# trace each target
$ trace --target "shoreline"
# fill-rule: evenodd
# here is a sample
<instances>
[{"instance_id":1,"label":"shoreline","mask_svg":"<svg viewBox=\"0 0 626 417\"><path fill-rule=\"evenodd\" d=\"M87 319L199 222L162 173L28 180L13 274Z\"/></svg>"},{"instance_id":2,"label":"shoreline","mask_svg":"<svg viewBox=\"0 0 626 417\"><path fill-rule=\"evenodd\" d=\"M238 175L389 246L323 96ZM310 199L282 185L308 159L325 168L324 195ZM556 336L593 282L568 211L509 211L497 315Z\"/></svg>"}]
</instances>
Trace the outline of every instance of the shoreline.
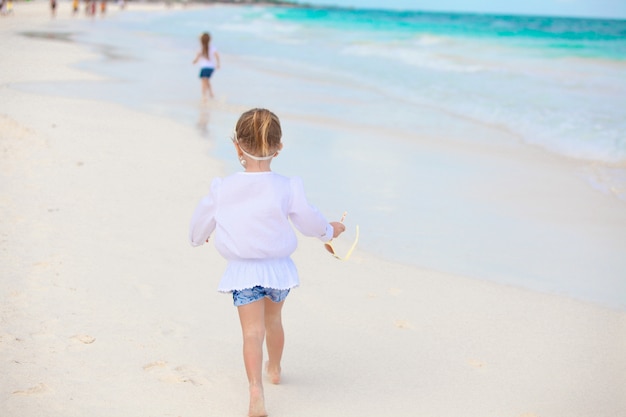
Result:
<instances>
[{"instance_id":1,"label":"shoreline","mask_svg":"<svg viewBox=\"0 0 626 417\"><path fill-rule=\"evenodd\" d=\"M552 154L540 148L523 144L514 137L502 141L501 134L496 137L481 138L473 142L463 142L453 136L421 136L413 143L402 136L402 129L395 131L379 126L374 128L363 126L359 134L351 123L341 119L331 120L322 120L318 116L280 111L281 117L284 122L285 132L295 131L297 136L302 136L303 132L323 126L327 133L329 130L346 133L350 136L366 138L376 147L376 137L390 136L395 143L394 147L401 146L407 147L405 154L409 156L416 146L420 148L420 153L430 157L420 156L420 162L429 163L428 158L452 160L456 161L454 171L459 175L463 170L472 171L475 178L483 183L467 182L474 191L463 199L474 203L474 214L484 216L480 211L487 213L494 208L485 206L485 202L491 199L490 194L496 193L509 195L509 201L505 202L495 200L491 203L506 209L507 214L523 220L527 211L535 211L541 207L528 203L534 200L533 194L542 197L552 192L541 180L542 175L563 182L564 186L570 189L578 189L575 194L566 194L568 203L558 202L551 212L538 212L534 217L541 216L543 222L550 227L565 220L573 222L587 221L582 215L593 208L598 200L613 198L609 189L601 199L594 194L603 192L594 188L594 184L584 186L589 190L580 190L581 186L575 178L582 170L578 161ZM626 310L626 305L617 292L608 293L601 291L591 294L583 284L577 283L570 288L554 286L552 281L545 282L537 278L529 281L525 277L536 275L540 271L527 269L521 262L511 260L507 262L517 262L513 268L487 270L483 268L448 260L444 248L419 247L419 250L431 252L428 263L415 259L411 248L388 250L379 247L378 241L384 242L384 236L377 236L378 230L369 230L369 238L365 235L360 245L360 251L379 254L383 258L422 268L445 271L491 282L576 298L580 300L619 310ZM210 142L212 158L217 158L229 173L235 164L229 156L230 150L228 143L221 143L221 136L230 131L230 123L235 120L240 111L245 110L247 106L225 99L233 95L233 91L227 89L224 96L199 111L197 125L203 140ZM520 173L530 168L537 173L529 172L522 176L513 170L507 178L527 188L530 177L532 187L540 190L523 189L518 191L512 190L504 182L495 188L487 185L489 169L501 171L504 164L515 166ZM296 151L292 160L277 160L279 171L291 175L300 175L297 165L298 160L304 161L308 156L304 153L306 148L298 152L298 143L288 142L289 151ZM359 206L366 204L357 194L346 194L340 187L326 200L335 201L349 201L357 207L348 207L352 219L364 218ZM474 257L486 258L482 264L489 265L494 257L502 256L509 259L513 254L492 255L488 253L497 248L487 241L488 246L476 250ZM564 271L553 270L566 278L572 273L582 279L585 273L575 266L567 266L570 262L563 259ZM88 46L94 52L94 57L101 53L108 57L110 47L92 42L84 43L77 40L78 45ZM47 84L48 94L62 94L72 84L67 82L54 89L52 84ZM314 202L323 201L321 208L330 213L335 207L318 198L317 189L312 189ZM476 171L473 159L487 157L491 160ZM106 73L97 73L89 72L90 66L82 65L78 68L92 76L99 74L100 79L107 79ZM130 107L156 115L160 115L161 109L144 108L140 105ZM439 188L428 191L443 201L447 199ZM602 167L594 166L586 170L601 178ZM424 212L424 222L429 223L438 212ZM277 80L290 75L285 71L280 71L270 75ZM25 91L40 92L43 85L32 84ZM434 226L425 228L424 233L431 234L437 233L437 228L445 225ZM236 55L231 70L241 67L241 59ZM508 224L502 224L503 231L520 232ZM530 246L534 245L532 233L527 233L525 238ZM219 80L227 85L233 81L233 76L225 74L219 77L231 77L231 79ZM162 114L177 122L185 121L172 114ZM347 153L352 151L351 146L359 145L349 143L343 147ZM585 249L581 246L571 248L577 253L582 254ZM603 214L609 218L615 217L610 210L604 210ZM146 6L148 10L162 10L151 4ZM129 51L111 52L122 57ZM250 72L234 76L257 76ZM382 216L374 222L390 221ZM575 215L567 212L576 205ZM308 174L307 183L316 180ZM454 218L463 214L447 213ZM104 96L98 98L111 101L111 97ZM113 85L122 81L112 78ZM348 190L355 187L347 183ZM455 220L460 224L463 220L459 218ZM94 62L99 62L100 58L94 58ZM524 254L519 254L518 258L523 258ZM557 201L550 197L553 204ZM114 100L120 104L124 101ZM338 164L345 163L341 159ZM433 175L430 171L425 175ZM265 77L271 74L265 72ZM385 157L392 159L393 155Z\"/></svg>"},{"instance_id":2,"label":"shoreline","mask_svg":"<svg viewBox=\"0 0 626 417\"><path fill-rule=\"evenodd\" d=\"M49 417L146 415L241 416L247 408L247 390L240 350L240 328L230 299L215 290L224 263L212 246L192 249L185 239L192 208L208 187L209 179L226 171L223 163L207 155L212 142L199 139L196 128L109 102L44 95L15 89L14 83L59 80L104 80L100 77L77 69L70 64L96 56L78 44L52 43L15 35L13 28L0 28L13 49L0 52L18 68L1 68L0 107L1 179L3 186L0 255L3 285L0 290L0 373L6 377L0 393L0 414L7 417ZM621 388L626 384L626 313L565 297L535 292L378 259L365 252L355 253L350 262L336 262L315 240L302 240L294 256L303 284L289 296L284 318L287 337L282 385L265 387L268 410L271 416L425 415L477 417L496 416L612 417L626 410ZM42 73L25 65L34 57L49 59L50 71ZM45 26L47 10L32 15L36 25Z\"/></svg>"},{"instance_id":3,"label":"shoreline","mask_svg":"<svg viewBox=\"0 0 626 417\"><path fill-rule=\"evenodd\" d=\"M326 129L342 131L363 137L373 133L371 141L375 142L375 136L391 136L392 140L402 146L420 146L421 152L436 158L454 158L456 165L475 170L473 166L467 164L477 157L482 158L487 156L492 160L484 167L490 167L499 169L505 163L518 165L520 171L541 167L537 174L532 174L538 178L533 183L540 184L540 175L549 175L554 181L558 178L570 187L581 187L565 176L574 177L580 174L581 167L579 161L552 154L538 147L522 144L518 138L512 137L503 141L500 133L498 138L482 138L472 143L463 143L458 138L442 136L435 137L421 136L415 145L402 136L408 132L390 130L379 126L376 131L364 125L361 132L353 132L354 126L342 119L330 120L322 120L317 116L311 116L297 113L281 112L281 117L285 123L285 127L298 127L291 129L302 135L301 131L324 125ZM455 265L441 256L445 251L435 250L436 258L431 257L430 263L425 265L415 259L410 251L406 253L401 250L385 251L376 246L375 241L379 240L380 236L372 235L377 230L370 230L371 239L362 239L361 250L365 252L376 253L386 259L432 270L439 270L506 285L570 297L602 306L626 311L626 305L617 293L588 293L588 288L583 286L572 291L552 286L553 282L528 281L517 267L490 271L465 265ZM230 132L229 122L235 119L238 113L248 107L229 100L219 99L200 110L197 125L203 138L211 143L211 158L216 158L227 168L225 172L229 172L233 164L228 155L224 155L224 146L229 153L229 147L216 141L215 132ZM478 206L475 210L484 210L488 207L480 208L489 194L495 192L509 194L511 201L507 202L507 213L520 217L525 216L524 210L534 210L538 208L527 205L528 196L523 191L514 193L506 187L492 188L471 184L480 198L469 196ZM569 207L581 205L577 200L570 197L567 204L559 204L560 212L541 214L549 224L571 218L570 222L578 222L577 217L566 213ZM591 207L596 203L590 203L599 199L593 193L603 193L606 198L611 198L611 189L604 193L591 183L582 195L588 196L583 199L591 202L582 204ZM89 47L93 51L94 56L111 54L110 46L75 41L80 45ZM329 200L351 200L358 201L358 195L338 195ZM285 166L288 175L299 175L298 171L293 168L294 161ZM595 165L587 170L600 177L602 168ZM54 89L48 94L63 94L63 90L71 84L66 82L63 88ZM32 85L26 91L36 92L41 90L40 86ZM349 209L357 216L351 215L353 219L359 218L358 207ZM278 72L271 76L278 79L289 74ZM146 10L160 10L154 4L146 5ZM168 114L172 121L181 122L181 120ZM107 79L105 73L100 72L99 79ZM34 32L48 40L44 32ZM112 52L113 54L123 56L125 52ZM87 73L91 76L98 74L89 71L87 66ZM293 160L307 158L303 154ZM326 211L333 210L333 206L326 206ZM565 277L569 273L565 270L560 272ZM577 208L581 213L588 209ZM529 271L525 274L532 276L533 271ZM547 187L543 194L551 192ZM160 112L150 111L155 116ZM429 229L428 234L437 232ZM150 110L139 107L140 111ZM479 252L475 256L485 256ZM121 81L113 78L114 83ZM292 143L287 144L293 150ZM432 251L431 247L423 250ZM491 263L487 258L485 264ZM579 190L575 196L581 195ZM316 197L311 201L319 201ZM236 55L236 61L241 61ZM95 63L101 59L95 58ZM82 65L82 72L86 66ZM207 126L200 127L201 123ZM485 126L490 129L494 126ZM441 192L433 190L436 194ZM407 155L411 152L408 148ZM235 64L241 66L241 62ZM539 185L533 187L543 187Z\"/></svg>"}]
</instances>

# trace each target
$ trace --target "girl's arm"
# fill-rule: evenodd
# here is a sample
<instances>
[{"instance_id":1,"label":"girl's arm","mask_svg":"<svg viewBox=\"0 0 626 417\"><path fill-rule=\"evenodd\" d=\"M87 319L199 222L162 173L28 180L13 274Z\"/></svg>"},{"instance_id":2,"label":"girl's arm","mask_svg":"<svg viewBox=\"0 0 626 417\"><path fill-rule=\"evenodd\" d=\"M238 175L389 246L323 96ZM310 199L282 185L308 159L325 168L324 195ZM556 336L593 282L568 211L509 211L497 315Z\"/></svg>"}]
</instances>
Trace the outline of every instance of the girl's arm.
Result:
<instances>
[{"instance_id":1,"label":"girl's arm","mask_svg":"<svg viewBox=\"0 0 626 417\"><path fill-rule=\"evenodd\" d=\"M198 61L201 55L201 53L198 53L192 63L192 64L196 64Z\"/></svg>"},{"instance_id":2,"label":"girl's arm","mask_svg":"<svg viewBox=\"0 0 626 417\"><path fill-rule=\"evenodd\" d=\"M337 226L328 222L322 214L313 206L309 204L306 198L301 178L296 177L290 178L292 195L290 205L289 217L296 228L305 236L316 237L322 241L327 242L340 234L344 230L341 230L342 225Z\"/></svg>"},{"instance_id":3,"label":"girl's arm","mask_svg":"<svg viewBox=\"0 0 626 417\"><path fill-rule=\"evenodd\" d=\"M220 57L218 52L216 51L215 50L214 55L216 62L216 69L220 69Z\"/></svg>"},{"instance_id":4,"label":"girl's arm","mask_svg":"<svg viewBox=\"0 0 626 417\"><path fill-rule=\"evenodd\" d=\"M337 238L340 234L344 232L345 230L346 229L344 224L340 222L330 222L330 224L333 228L333 238Z\"/></svg>"},{"instance_id":5,"label":"girl's arm","mask_svg":"<svg viewBox=\"0 0 626 417\"><path fill-rule=\"evenodd\" d=\"M194 211L190 225L189 234L189 241L192 246L199 246L207 242L216 225L214 214L214 210L212 202L209 196L203 198Z\"/></svg>"},{"instance_id":6,"label":"girl's arm","mask_svg":"<svg viewBox=\"0 0 626 417\"><path fill-rule=\"evenodd\" d=\"M189 241L192 246L199 246L207 242L211 234L216 229L216 221L215 217L216 211L216 198L219 187L221 183L221 179L217 178L212 181L211 190L209 194L203 198L197 206L192 216L189 229Z\"/></svg>"}]
</instances>

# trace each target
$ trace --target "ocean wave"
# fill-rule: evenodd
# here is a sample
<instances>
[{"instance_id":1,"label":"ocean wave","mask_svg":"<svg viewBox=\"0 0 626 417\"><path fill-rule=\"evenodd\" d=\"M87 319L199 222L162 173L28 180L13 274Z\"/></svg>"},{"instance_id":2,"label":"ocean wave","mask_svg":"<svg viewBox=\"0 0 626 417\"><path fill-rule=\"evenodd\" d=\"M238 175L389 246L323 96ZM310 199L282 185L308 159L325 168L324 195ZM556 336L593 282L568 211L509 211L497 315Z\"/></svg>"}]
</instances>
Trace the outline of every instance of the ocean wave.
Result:
<instances>
[{"instance_id":1,"label":"ocean wave","mask_svg":"<svg viewBox=\"0 0 626 417\"><path fill-rule=\"evenodd\" d=\"M537 20L511 17L455 16L460 22L471 22L465 32L449 27L453 19L445 14L420 16L408 15L331 12L312 12L279 8L217 8L204 13L196 11L182 13L173 18L177 23L158 21L151 23L157 31L176 31L182 42L195 45L196 35L208 25L215 34L215 40L220 51L274 60L273 68L295 64L316 71L321 77L357 80L363 91L380 89L396 98L396 108L403 106L407 100L481 123L500 126L519 136L524 142L572 158L618 163L626 160L626 69L624 61L597 53L591 58L579 50L571 52L568 48L573 45L564 34L568 27L585 41L585 49L604 48L604 42L611 37L611 30L605 29L599 36L603 41L594 41L593 36L581 34L598 24L577 20ZM544 31L562 34L532 38L528 31L547 23ZM513 27L526 28L519 36L514 34ZM148 31L151 22L145 21L140 28ZM496 26L486 32L481 27L485 25ZM558 41L567 45L559 48L552 44ZM502 37L503 30L511 36Z\"/></svg>"},{"instance_id":2,"label":"ocean wave","mask_svg":"<svg viewBox=\"0 0 626 417\"><path fill-rule=\"evenodd\" d=\"M344 54L365 57L371 57L383 59L390 61L395 61L412 67L445 72L451 72L470 73L495 70L483 62L479 62L471 57L458 55L452 53L442 52L431 47L437 45L442 45L446 41L441 39L425 36L427 37L417 39L413 42L407 45L397 45L374 43L369 43L355 44L344 47L340 52Z\"/></svg>"}]
</instances>

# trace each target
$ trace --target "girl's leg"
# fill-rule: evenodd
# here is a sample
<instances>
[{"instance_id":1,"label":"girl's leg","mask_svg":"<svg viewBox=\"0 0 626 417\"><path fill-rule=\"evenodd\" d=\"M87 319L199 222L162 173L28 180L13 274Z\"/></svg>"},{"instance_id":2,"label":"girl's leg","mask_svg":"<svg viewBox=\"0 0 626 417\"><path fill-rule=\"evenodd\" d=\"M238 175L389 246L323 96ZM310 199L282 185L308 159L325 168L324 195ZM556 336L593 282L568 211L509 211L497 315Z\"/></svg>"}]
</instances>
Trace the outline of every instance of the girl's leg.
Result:
<instances>
[{"instance_id":1,"label":"girl's leg","mask_svg":"<svg viewBox=\"0 0 626 417\"><path fill-rule=\"evenodd\" d=\"M271 382L274 384L280 383L281 369L280 365L284 346L284 332L282 324L282 317L281 313L284 302L275 303L268 298L264 298L265 308L265 327L267 335L266 343L269 359L266 365L266 371Z\"/></svg>"},{"instance_id":2,"label":"girl's leg","mask_svg":"<svg viewBox=\"0 0 626 417\"><path fill-rule=\"evenodd\" d=\"M214 96L211 85L210 80L211 79L207 78L207 89L208 93L211 98L214 98Z\"/></svg>"},{"instance_id":3,"label":"girl's leg","mask_svg":"<svg viewBox=\"0 0 626 417\"><path fill-rule=\"evenodd\" d=\"M202 77L201 80L201 84L202 96L204 102L205 100L206 102L208 93L210 92L209 79L205 77Z\"/></svg>"},{"instance_id":4,"label":"girl's leg","mask_svg":"<svg viewBox=\"0 0 626 417\"><path fill-rule=\"evenodd\" d=\"M265 301L263 299L238 307L239 316L242 329L244 362L249 383L250 397L249 412L249 416L266 416L262 382L263 342L265 335Z\"/></svg>"}]
</instances>

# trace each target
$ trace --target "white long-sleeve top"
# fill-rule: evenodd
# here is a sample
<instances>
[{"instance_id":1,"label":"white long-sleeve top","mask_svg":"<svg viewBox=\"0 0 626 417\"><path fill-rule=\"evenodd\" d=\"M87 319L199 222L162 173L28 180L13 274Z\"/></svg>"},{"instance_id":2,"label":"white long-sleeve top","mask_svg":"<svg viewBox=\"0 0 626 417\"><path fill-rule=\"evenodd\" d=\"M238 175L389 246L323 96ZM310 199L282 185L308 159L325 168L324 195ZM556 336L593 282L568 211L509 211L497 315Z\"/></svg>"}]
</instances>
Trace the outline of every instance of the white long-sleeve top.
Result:
<instances>
[{"instance_id":1,"label":"white long-sleeve top","mask_svg":"<svg viewBox=\"0 0 626 417\"><path fill-rule=\"evenodd\" d=\"M189 234L190 243L194 246L203 245L214 231L214 243L217 250L229 262L218 287L218 291L227 292L260 286L277 289L287 289L300 285L297 270L290 256L297 248L297 239L291 223L304 235L318 238L325 242L333 238L333 228L319 211L308 203L301 179L297 177L290 178L271 172L258 172L252 173L240 172L224 178L216 178L212 181L209 194L202 199L196 208L192 217Z\"/></svg>"}]
</instances>

